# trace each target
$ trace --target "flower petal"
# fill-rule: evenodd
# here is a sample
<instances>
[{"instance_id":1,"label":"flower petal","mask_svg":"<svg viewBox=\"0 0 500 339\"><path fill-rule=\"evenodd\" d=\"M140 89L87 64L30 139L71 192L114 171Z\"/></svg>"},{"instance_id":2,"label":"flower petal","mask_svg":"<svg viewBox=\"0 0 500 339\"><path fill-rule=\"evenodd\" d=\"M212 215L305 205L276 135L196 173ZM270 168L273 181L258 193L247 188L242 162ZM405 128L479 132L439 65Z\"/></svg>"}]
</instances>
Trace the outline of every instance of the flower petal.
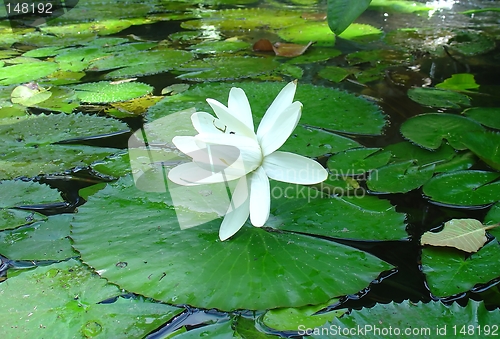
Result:
<instances>
[{"instance_id":1,"label":"flower petal","mask_svg":"<svg viewBox=\"0 0 500 339\"><path fill-rule=\"evenodd\" d=\"M317 162L311 159L292 153L277 151L265 157L262 166L269 178L279 181L300 184L315 184L324 181L328 175L327 171Z\"/></svg>"},{"instance_id":2,"label":"flower petal","mask_svg":"<svg viewBox=\"0 0 500 339\"><path fill-rule=\"evenodd\" d=\"M219 102L213 99L205 99L212 108L217 116L220 120L220 122L227 126L224 130L227 134L228 133L232 132L236 134L252 138L255 138L255 134L253 130L249 128L246 124L239 120L232 111L231 111L225 106Z\"/></svg>"},{"instance_id":3,"label":"flower petal","mask_svg":"<svg viewBox=\"0 0 500 339\"><path fill-rule=\"evenodd\" d=\"M201 143L196 141L195 137L191 136L175 136L172 140L172 141L177 148L183 153L190 156L191 153L199 151L201 149L206 148L206 146Z\"/></svg>"},{"instance_id":4,"label":"flower petal","mask_svg":"<svg viewBox=\"0 0 500 339\"><path fill-rule=\"evenodd\" d=\"M264 169L260 167L252 173L250 177L250 218L252 225L259 227L263 226L269 218L270 208L270 189L269 180Z\"/></svg>"},{"instance_id":5,"label":"flower petal","mask_svg":"<svg viewBox=\"0 0 500 339\"><path fill-rule=\"evenodd\" d=\"M244 91L240 88L233 87L230 91L229 95L228 104L228 109L233 113L235 117L243 123L252 131L254 131L254 126L251 108L246 95Z\"/></svg>"},{"instance_id":6,"label":"flower petal","mask_svg":"<svg viewBox=\"0 0 500 339\"><path fill-rule=\"evenodd\" d=\"M219 170L224 169L228 173L235 176L242 176L254 170L261 165L263 158L260 146L256 140L239 135L223 134L199 134L194 138L200 141L200 145L205 145L210 146L214 150L211 155L209 166L217 165L217 167L222 166ZM212 167L207 166L203 167L208 169Z\"/></svg>"},{"instance_id":7,"label":"flower petal","mask_svg":"<svg viewBox=\"0 0 500 339\"><path fill-rule=\"evenodd\" d=\"M224 125L217 118L210 114L206 112L197 112L192 114L191 118L193 126L199 133L223 133Z\"/></svg>"},{"instance_id":8,"label":"flower petal","mask_svg":"<svg viewBox=\"0 0 500 339\"><path fill-rule=\"evenodd\" d=\"M236 186L232 196L232 200L230 205L219 230L219 238L223 241L231 237L241 228L248 218L249 214L249 203L250 199L246 177L242 177L239 181Z\"/></svg>"},{"instance_id":9,"label":"flower petal","mask_svg":"<svg viewBox=\"0 0 500 339\"><path fill-rule=\"evenodd\" d=\"M282 111L292 104L293 98L295 94L297 85L296 81L294 81L289 83L283 88L270 106L267 110L264 116L259 125L257 132L257 137L259 141L261 140L264 135L268 134L275 125L274 121L275 121Z\"/></svg>"},{"instance_id":10,"label":"flower petal","mask_svg":"<svg viewBox=\"0 0 500 339\"><path fill-rule=\"evenodd\" d=\"M270 131L267 134L263 135L259 142L264 156L272 153L281 147L289 137L297 125L300 119L302 106L300 102L296 101L290 105L278 115L274 121Z\"/></svg>"},{"instance_id":11,"label":"flower petal","mask_svg":"<svg viewBox=\"0 0 500 339\"><path fill-rule=\"evenodd\" d=\"M180 185L187 186L193 186L205 184L217 183L234 180L242 177L240 176L235 176L228 173L222 172L214 173L199 166L193 162L188 163L180 164L169 171L168 178L173 182Z\"/></svg>"}]
</instances>

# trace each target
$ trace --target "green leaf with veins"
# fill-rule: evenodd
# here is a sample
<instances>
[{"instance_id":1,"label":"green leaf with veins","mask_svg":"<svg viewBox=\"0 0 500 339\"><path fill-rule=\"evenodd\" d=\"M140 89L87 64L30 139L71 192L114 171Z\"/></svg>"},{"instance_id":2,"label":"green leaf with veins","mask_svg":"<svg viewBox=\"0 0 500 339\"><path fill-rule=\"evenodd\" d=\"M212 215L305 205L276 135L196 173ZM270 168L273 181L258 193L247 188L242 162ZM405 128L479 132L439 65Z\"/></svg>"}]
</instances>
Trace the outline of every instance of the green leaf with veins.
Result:
<instances>
[{"instance_id":1,"label":"green leaf with veins","mask_svg":"<svg viewBox=\"0 0 500 339\"><path fill-rule=\"evenodd\" d=\"M170 303L185 304L206 308L217 308L222 310L245 309L263 309L279 307L291 307L325 302L334 296L354 293L365 287L382 271L391 267L367 253L323 239L287 232L278 232L245 225L235 237L223 242L218 240L218 231L222 220L218 218L224 206L212 206L220 211L203 211L190 199L186 199L175 205L184 211L184 217L196 220L209 214L215 219L197 227L181 230L169 194L139 191L128 176L91 196L86 204L80 207L72 226L72 237L75 247L81 254L83 261L100 272L103 277L127 290ZM400 234L404 234L404 216L393 211L391 206L373 201L370 205L374 212L367 212L360 206L351 208L356 217L350 217L349 226L354 219L364 223L361 231L371 229L365 223L383 218L384 229L403 228ZM293 205L275 208L276 202L274 198L272 216L268 225L279 225L280 229L297 231L299 226L294 223L295 217L289 214L297 210L297 200L304 207L304 199L289 199ZM307 206L311 215L329 211L322 202L326 202L331 210L335 207L344 214L349 203L343 203L336 199L316 199L318 204ZM314 227L304 230L311 233L333 235L329 218L321 218L322 223L314 222ZM199 193L208 198L218 198L215 184L204 187ZM128 262L126 271L116 266L117 261ZM344 270L347 265L358 273L352 274ZM395 232L386 232L393 239ZM106 227L98 226L105 221ZM128 245L134 243L133 249ZM234 297L227 298L228 293Z\"/></svg>"},{"instance_id":2,"label":"green leaf with veins","mask_svg":"<svg viewBox=\"0 0 500 339\"><path fill-rule=\"evenodd\" d=\"M85 166L117 151L118 149L77 145L53 144L60 141L116 132L129 129L125 124L114 119L78 114L68 115L64 114L56 115L42 115L19 118L12 118L0 119L0 140L6 147L0 162L0 178L14 178L20 176L32 177L41 174L57 173L78 166Z\"/></svg>"},{"instance_id":3,"label":"green leaf with veins","mask_svg":"<svg viewBox=\"0 0 500 339\"><path fill-rule=\"evenodd\" d=\"M115 302L105 303L100 302L120 295L121 291L116 286L109 284L80 263L74 260L70 260L65 262L39 267L9 278L0 285L0 306L5 312L0 328L0 333L3 338L15 338L21 333L28 337L68 338L72 337L91 338L133 338L143 337L181 312L182 309L163 304L155 303L141 299L126 299L118 297Z\"/></svg>"},{"instance_id":4,"label":"green leaf with veins","mask_svg":"<svg viewBox=\"0 0 500 339\"><path fill-rule=\"evenodd\" d=\"M46 185L32 182L16 181L0 181L0 229L13 229L23 225L27 225L47 218L44 215L27 210L16 209L17 207L33 205L49 204L62 201L61 197L58 191L52 189Z\"/></svg>"}]
</instances>

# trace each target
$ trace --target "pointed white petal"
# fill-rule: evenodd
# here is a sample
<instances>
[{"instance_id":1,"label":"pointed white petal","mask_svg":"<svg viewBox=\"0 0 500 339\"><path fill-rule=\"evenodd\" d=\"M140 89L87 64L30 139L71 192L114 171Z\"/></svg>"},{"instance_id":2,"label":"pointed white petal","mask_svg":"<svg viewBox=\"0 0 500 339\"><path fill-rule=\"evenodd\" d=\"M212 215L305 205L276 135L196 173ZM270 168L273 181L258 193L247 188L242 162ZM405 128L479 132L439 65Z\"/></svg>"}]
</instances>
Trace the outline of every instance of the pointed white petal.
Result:
<instances>
[{"instance_id":1,"label":"pointed white petal","mask_svg":"<svg viewBox=\"0 0 500 339\"><path fill-rule=\"evenodd\" d=\"M191 117L192 122L195 129L200 133L223 133L224 125L217 118L210 114L206 112L195 112Z\"/></svg>"},{"instance_id":2,"label":"pointed white petal","mask_svg":"<svg viewBox=\"0 0 500 339\"><path fill-rule=\"evenodd\" d=\"M249 201L250 201L247 181L245 176L239 180L233 193L233 197L230 205L219 230L219 238L223 241L231 237L241 228L248 218L249 214Z\"/></svg>"},{"instance_id":3,"label":"pointed white petal","mask_svg":"<svg viewBox=\"0 0 500 339\"><path fill-rule=\"evenodd\" d=\"M292 153L277 151L265 157L262 166L269 178L279 181L300 184L315 184L324 181L327 177L328 173L319 163L311 159Z\"/></svg>"},{"instance_id":4,"label":"pointed white petal","mask_svg":"<svg viewBox=\"0 0 500 339\"><path fill-rule=\"evenodd\" d=\"M252 138L255 138L255 134L253 130L249 128L246 124L241 121L225 106L219 102L213 99L205 99L212 108L222 124L224 124L226 128L224 128L225 132L228 133L232 132L236 134Z\"/></svg>"},{"instance_id":5,"label":"pointed white petal","mask_svg":"<svg viewBox=\"0 0 500 339\"><path fill-rule=\"evenodd\" d=\"M245 93L241 88L237 88L233 87L231 90L229 95L228 106L229 111L233 113L235 116L237 118L247 126L250 130L254 131L253 117L252 116L251 108Z\"/></svg>"},{"instance_id":6,"label":"pointed white petal","mask_svg":"<svg viewBox=\"0 0 500 339\"><path fill-rule=\"evenodd\" d=\"M272 153L278 149L284 144L295 128L300 120L302 105L300 102L296 101L280 113L273 122L269 132L260 138L260 144L264 156Z\"/></svg>"},{"instance_id":7,"label":"pointed white petal","mask_svg":"<svg viewBox=\"0 0 500 339\"><path fill-rule=\"evenodd\" d=\"M261 138L268 133L274 125L274 122L281 112L285 109L292 104L293 99L297 86L295 81L287 84L280 92L271 105L267 110L264 116L259 125L257 132L257 137L260 142Z\"/></svg>"},{"instance_id":8,"label":"pointed white petal","mask_svg":"<svg viewBox=\"0 0 500 339\"><path fill-rule=\"evenodd\" d=\"M270 209L270 189L269 180L263 168L259 167L258 169L253 172L250 176L250 218L252 225L259 227L263 226L269 217Z\"/></svg>"},{"instance_id":9,"label":"pointed white petal","mask_svg":"<svg viewBox=\"0 0 500 339\"><path fill-rule=\"evenodd\" d=\"M187 186L193 186L205 184L218 183L222 182L236 180L242 176L236 176L223 172L214 173L199 166L193 162L183 164L179 165L170 170L168 174L168 178L173 182L180 185Z\"/></svg>"},{"instance_id":10,"label":"pointed white petal","mask_svg":"<svg viewBox=\"0 0 500 339\"><path fill-rule=\"evenodd\" d=\"M196 141L195 137L189 136L176 136L171 140L174 144L179 150L185 154L190 155L190 153L196 152L197 151L205 147L204 145Z\"/></svg>"}]
</instances>

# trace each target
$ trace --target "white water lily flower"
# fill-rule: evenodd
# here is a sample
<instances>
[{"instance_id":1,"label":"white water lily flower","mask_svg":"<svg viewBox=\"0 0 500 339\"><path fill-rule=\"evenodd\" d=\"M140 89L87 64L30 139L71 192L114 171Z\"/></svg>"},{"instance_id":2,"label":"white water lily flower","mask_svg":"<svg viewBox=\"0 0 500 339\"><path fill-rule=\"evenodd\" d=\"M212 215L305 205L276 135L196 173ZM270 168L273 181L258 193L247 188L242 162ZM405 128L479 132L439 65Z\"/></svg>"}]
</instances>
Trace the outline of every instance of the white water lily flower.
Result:
<instances>
[{"instance_id":1,"label":"white water lily flower","mask_svg":"<svg viewBox=\"0 0 500 339\"><path fill-rule=\"evenodd\" d=\"M180 185L197 185L235 180L239 180L233 193L230 205L219 230L219 238L224 241L234 235L243 225L249 217L252 224L257 227L263 226L269 218L270 208L270 189L269 178L279 181L298 184L314 184L324 181L327 177L327 171L316 161L293 153L277 151L286 141L297 125L301 115L302 104L298 101L292 102L296 91L296 82L290 82L281 91L267 110L255 134L251 110L247 97L241 88L231 88L227 107L214 99L206 99L218 118L206 112L197 112L192 115L193 126L199 134L195 136L175 136L173 142L179 150L193 158L192 162L179 165L171 170L168 175L169 179Z\"/></svg>"}]
</instances>

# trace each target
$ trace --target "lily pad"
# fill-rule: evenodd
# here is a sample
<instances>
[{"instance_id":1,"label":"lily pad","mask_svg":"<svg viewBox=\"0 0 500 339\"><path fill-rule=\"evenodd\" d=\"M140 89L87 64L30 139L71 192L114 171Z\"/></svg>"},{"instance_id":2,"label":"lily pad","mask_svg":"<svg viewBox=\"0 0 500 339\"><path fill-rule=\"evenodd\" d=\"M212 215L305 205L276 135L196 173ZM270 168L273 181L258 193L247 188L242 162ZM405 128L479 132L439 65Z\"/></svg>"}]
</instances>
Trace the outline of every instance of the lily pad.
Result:
<instances>
[{"instance_id":1,"label":"lily pad","mask_svg":"<svg viewBox=\"0 0 500 339\"><path fill-rule=\"evenodd\" d=\"M477 252L469 256L461 251L454 249L431 247L424 247L422 251L422 270L426 277L428 285L433 295L441 297L449 296L468 291L477 284L482 283L486 283L493 279L498 277L500 273L500 246L497 241L491 241Z\"/></svg>"},{"instance_id":2,"label":"lily pad","mask_svg":"<svg viewBox=\"0 0 500 339\"><path fill-rule=\"evenodd\" d=\"M63 87L54 87L50 89L51 96L48 99L34 105L34 107L47 111L56 112L72 113L75 108L77 108L80 104L77 98L74 90L69 88Z\"/></svg>"},{"instance_id":3,"label":"lily pad","mask_svg":"<svg viewBox=\"0 0 500 339\"><path fill-rule=\"evenodd\" d=\"M81 206L73 224L72 235L74 246L80 253L84 262L93 267L105 278L127 290L170 303L187 304L205 308L217 308L222 310L245 309L261 309L300 306L325 302L334 296L354 293L363 288L382 271L391 267L370 255L361 251L318 238L290 233L270 232L259 228L244 226L237 236L228 241L220 242L218 238L219 219L194 228L181 230L168 194L138 191L129 177L108 186L91 197L85 205ZM117 262L127 262L126 268L118 267ZM200 212L193 212L192 218L200 218ZM106 227L95 227L105 219ZM347 266L353 269L348 271L341 269ZM234 253L245 253L235 257Z\"/></svg>"},{"instance_id":4,"label":"lily pad","mask_svg":"<svg viewBox=\"0 0 500 339\"><path fill-rule=\"evenodd\" d=\"M211 13L209 18L204 18L200 20L192 20L183 22L180 27L187 29L201 29L208 26L223 30L243 30L245 31L259 29L269 29L273 30L298 24L305 21L301 17L301 13L292 11L261 8L254 8L252 9L241 9L223 10Z\"/></svg>"},{"instance_id":5,"label":"lily pad","mask_svg":"<svg viewBox=\"0 0 500 339\"><path fill-rule=\"evenodd\" d=\"M77 72L81 71L89 67L90 63L101 58L108 57L117 54L123 54L128 53L129 56L144 50L149 49L157 45L156 43L146 42L140 42L136 43L124 44L120 45L102 46L90 44L89 45L77 48L72 47L61 50L55 58L55 60L60 66L60 70Z\"/></svg>"},{"instance_id":6,"label":"lily pad","mask_svg":"<svg viewBox=\"0 0 500 339\"><path fill-rule=\"evenodd\" d=\"M485 217L484 222L485 225L490 225L495 224L500 222L500 203L497 203L492 206ZM498 239L496 240L500 239L500 230L499 228L495 228L488 231L488 232L495 236Z\"/></svg>"},{"instance_id":7,"label":"lily pad","mask_svg":"<svg viewBox=\"0 0 500 339\"><path fill-rule=\"evenodd\" d=\"M100 147L74 145L52 144L64 140L92 136L126 130L127 126L117 120L80 114L68 115L41 115L21 118L0 119L0 140L6 148L0 161L0 178L14 178L20 176L26 176L30 177L42 174L57 173L76 166L85 166L117 151L117 149Z\"/></svg>"},{"instance_id":8,"label":"lily pad","mask_svg":"<svg viewBox=\"0 0 500 339\"><path fill-rule=\"evenodd\" d=\"M328 301L330 302L318 305L310 305L299 308L285 308L270 310L265 313L262 320L267 327L282 331L297 331L302 327L312 328L321 326L346 312L345 310L338 310L320 314L314 314L317 312L333 303L333 301Z\"/></svg>"},{"instance_id":9,"label":"lily pad","mask_svg":"<svg viewBox=\"0 0 500 339\"><path fill-rule=\"evenodd\" d=\"M0 229L13 229L24 225L28 225L38 221L47 219L44 215L24 209L16 209L17 207L35 205L40 205L61 202L62 200L58 191L51 189L46 185L31 182L17 181L0 181Z\"/></svg>"},{"instance_id":10,"label":"lily pad","mask_svg":"<svg viewBox=\"0 0 500 339\"><path fill-rule=\"evenodd\" d=\"M115 83L102 81L103 82L87 83L71 86L76 92L77 97L83 102L92 103L106 103L124 101L140 97L152 93L153 87L144 83L136 82Z\"/></svg>"},{"instance_id":11,"label":"lily pad","mask_svg":"<svg viewBox=\"0 0 500 339\"><path fill-rule=\"evenodd\" d=\"M229 39L224 41L205 41L195 45L190 46L189 49L193 51L194 53L207 54L227 53L231 53L242 50L250 49L250 43L238 40L231 40Z\"/></svg>"},{"instance_id":12,"label":"lily pad","mask_svg":"<svg viewBox=\"0 0 500 339\"><path fill-rule=\"evenodd\" d=\"M0 85L18 84L27 82L45 77L54 72L58 69L58 64L53 62L47 62L42 62L31 63L25 64L21 64L3 67L0 76Z\"/></svg>"},{"instance_id":13,"label":"lily pad","mask_svg":"<svg viewBox=\"0 0 500 339\"><path fill-rule=\"evenodd\" d=\"M33 106L42 102L50 98L53 93L43 88L37 86L34 88L28 84L29 85L22 85L18 86L12 91L11 96L11 100L13 103L20 104L24 106Z\"/></svg>"},{"instance_id":14,"label":"lily pad","mask_svg":"<svg viewBox=\"0 0 500 339\"><path fill-rule=\"evenodd\" d=\"M218 323L211 324L190 330L171 337L175 339L197 339L202 337L206 337L220 339L232 339L230 338L239 339L243 339L239 334L235 332L230 321L226 321Z\"/></svg>"},{"instance_id":15,"label":"lily pad","mask_svg":"<svg viewBox=\"0 0 500 339\"><path fill-rule=\"evenodd\" d=\"M309 21L304 23L285 28L278 31L278 35L279 35L281 39L298 44L306 44L311 41L315 41L317 46L333 46L335 43L335 34L331 30L326 22L317 22Z\"/></svg>"},{"instance_id":16,"label":"lily pad","mask_svg":"<svg viewBox=\"0 0 500 339\"><path fill-rule=\"evenodd\" d=\"M354 148L356 149L351 149L335 154L329 158L327 166L333 174L344 176L351 176L360 175L387 164L392 155L389 153L380 153L381 148Z\"/></svg>"},{"instance_id":17,"label":"lily pad","mask_svg":"<svg viewBox=\"0 0 500 339\"><path fill-rule=\"evenodd\" d=\"M474 75L467 73L461 74L453 74L451 78L446 79L442 82L435 85L436 88L447 90L463 91L467 91L471 89L478 89L479 85L475 82Z\"/></svg>"},{"instance_id":18,"label":"lily pad","mask_svg":"<svg viewBox=\"0 0 500 339\"><path fill-rule=\"evenodd\" d=\"M299 123L305 125L333 131L341 131L356 134L380 135L386 123L385 117L377 106L366 100L345 92L330 88L299 83L295 99L303 103L302 116ZM202 84L195 86L180 94L168 97L149 109L147 117L151 120L189 108L195 107L199 111L212 112L210 106L205 102L206 98L212 98L226 104L230 87L239 87L243 89L248 97L256 123L260 120L275 97L283 87L283 83L275 82L243 82L245 83ZM172 131L171 138L175 136L176 131ZM319 144L324 143L320 140Z\"/></svg>"},{"instance_id":19,"label":"lily pad","mask_svg":"<svg viewBox=\"0 0 500 339\"><path fill-rule=\"evenodd\" d=\"M498 181L500 173L475 170L460 171L443 173L434 177L423 186L423 193L429 197L434 201L446 204L462 206L475 206L488 204L500 200L500 181Z\"/></svg>"},{"instance_id":20,"label":"lily pad","mask_svg":"<svg viewBox=\"0 0 500 339\"><path fill-rule=\"evenodd\" d=\"M500 108L496 107L475 107L464 110L463 114L469 118L480 123L485 126L500 130Z\"/></svg>"},{"instance_id":21,"label":"lily pad","mask_svg":"<svg viewBox=\"0 0 500 339\"><path fill-rule=\"evenodd\" d=\"M70 214L50 216L47 221L38 222L26 227L0 232L0 253L12 260L64 260L79 255L72 249L69 237L70 231L70 221L74 216Z\"/></svg>"},{"instance_id":22,"label":"lily pad","mask_svg":"<svg viewBox=\"0 0 500 339\"><path fill-rule=\"evenodd\" d=\"M440 147L443 139L447 140L451 146L458 150L462 150L467 148L462 141L463 136L469 133L481 133L484 129L480 124L470 119L457 115L438 113L421 114L409 119L403 123L400 129L403 136L411 141L428 149L436 149Z\"/></svg>"},{"instance_id":23,"label":"lily pad","mask_svg":"<svg viewBox=\"0 0 500 339\"><path fill-rule=\"evenodd\" d=\"M284 230L331 237L368 240L395 240L407 238L405 219L405 214L396 212L394 207L388 201L365 195L358 196L332 197L323 197L320 191L300 186L294 187L277 184L272 188L271 197L282 198L275 204L276 208L273 213L276 217L267 223L272 226ZM328 220L327 225L324 220Z\"/></svg>"},{"instance_id":24,"label":"lily pad","mask_svg":"<svg viewBox=\"0 0 500 339\"><path fill-rule=\"evenodd\" d=\"M456 92L434 88L413 88L408 91L408 97L414 101L423 105L432 107L451 108L459 108L462 106L470 106L470 99L466 96L462 94Z\"/></svg>"},{"instance_id":25,"label":"lily pad","mask_svg":"<svg viewBox=\"0 0 500 339\"><path fill-rule=\"evenodd\" d=\"M423 167L415 166L415 162L412 160L408 160L408 161L391 164L378 168L377 170L371 173L367 181L368 188L373 191L388 193L405 193L420 187L430 179L434 172L435 166L433 165Z\"/></svg>"},{"instance_id":26,"label":"lily pad","mask_svg":"<svg viewBox=\"0 0 500 339\"><path fill-rule=\"evenodd\" d=\"M367 335L371 338L384 339L388 337L387 333L399 333L396 335L406 338L418 336L429 338L434 337L451 337L460 336L462 328L467 334L468 326L481 329L486 328L491 332L493 325L500 314L499 310L488 311L483 303L469 300L465 308L456 303L447 306L440 302L416 303L406 300L399 304L392 302L388 304L380 303L371 308L363 308L359 310L355 310L339 318L335 318L334 321L321 328L311 329L309 333L303 334L313 334L311 338L324 339L343 335L350 336L349 330L358 329L363 329L363 336ZM373 320L377 319L376 324Z\"/></svg>"},{"instance_id":27,"label":"lily pad","mask_svg":"<svg viewBox=\"0 0 500 339\"><path fill-rule=\"evenodd\" d=\"M189 72L177 76L180 79L195 81L211 81L230 80L250 77L259 75L269 73L277 68L280 64L273 58L264 58L237 56L231 57L222 57L206 58L201 60L197 60L185 64L177 70Z\"/></svg>"},{"instance_id":28,"label":"lily pad","mask_svg":"<svg viewBox=\"0 0 500 339\"><path fill-rule=\"evenodd\" d=\"M327 66L318 72L318 75L323 78L329 80L333 82L338 83L345 79L348 75L350 75L352 72L346 69L341 67L331 66Z\"/></svg>"},{"instance_id":29,"label":"lily pad","mask_svg":"<svg viewBox=\"0 0 500 339\"><path fill-rule=\"evenodd\" d=\"M500 150L498 146L500 143L500 133L497 133L485 131L481 133L468 133L463 136L463 143L473 152L486 163L495 169L500 170Z\"/></svg>"},{"instance_id":30,"label":"lily pad","mask_svg":"<svg viewBox=\"0 0 500 339\"><path fill-rule=\"evenodd\" d=\"M120 295L120 290L116 287L99 278L88 269L75 260L72 260L38 268L8 279L0 285L0 307L7 311L0 327L3 338L15 338L22 332L23 336L34 337L72 337L77 335L81 337L104 338L121 338L142 337L176 315L183 310L168 305L148 302L140 299L130 299L118 298L114 303L100 303L100 302Z\"/></svg>"},{"instance_id":31,"label":"lily pad","mask_svg":"<svg viewBox=\"0 0 500 339\"><path fill-rule=\"evenodd\" d=\"M89 71L100 71L113 70L105 75L106 78L118 78L142 76L165 72L177 67L193 59L194 55L190 52L171 49L157 49L159 50L139 51L129 51L101 58L91 63L87 69Z\"/></svg>"},{"instance_id":32,"label":"lily pad","mask_svg":"<svg viewBox=\"0 0 500 339\"><path fill-rule=\"evenodd\" d=\"M319 47L314 45L309 48L305 54L297 57L292 58L292 59L287 61L287 63L294 64L306 64L320 62L328 60L336 57L342 54L340 50L329 47Z\"/></svg>"}]
</instances>

